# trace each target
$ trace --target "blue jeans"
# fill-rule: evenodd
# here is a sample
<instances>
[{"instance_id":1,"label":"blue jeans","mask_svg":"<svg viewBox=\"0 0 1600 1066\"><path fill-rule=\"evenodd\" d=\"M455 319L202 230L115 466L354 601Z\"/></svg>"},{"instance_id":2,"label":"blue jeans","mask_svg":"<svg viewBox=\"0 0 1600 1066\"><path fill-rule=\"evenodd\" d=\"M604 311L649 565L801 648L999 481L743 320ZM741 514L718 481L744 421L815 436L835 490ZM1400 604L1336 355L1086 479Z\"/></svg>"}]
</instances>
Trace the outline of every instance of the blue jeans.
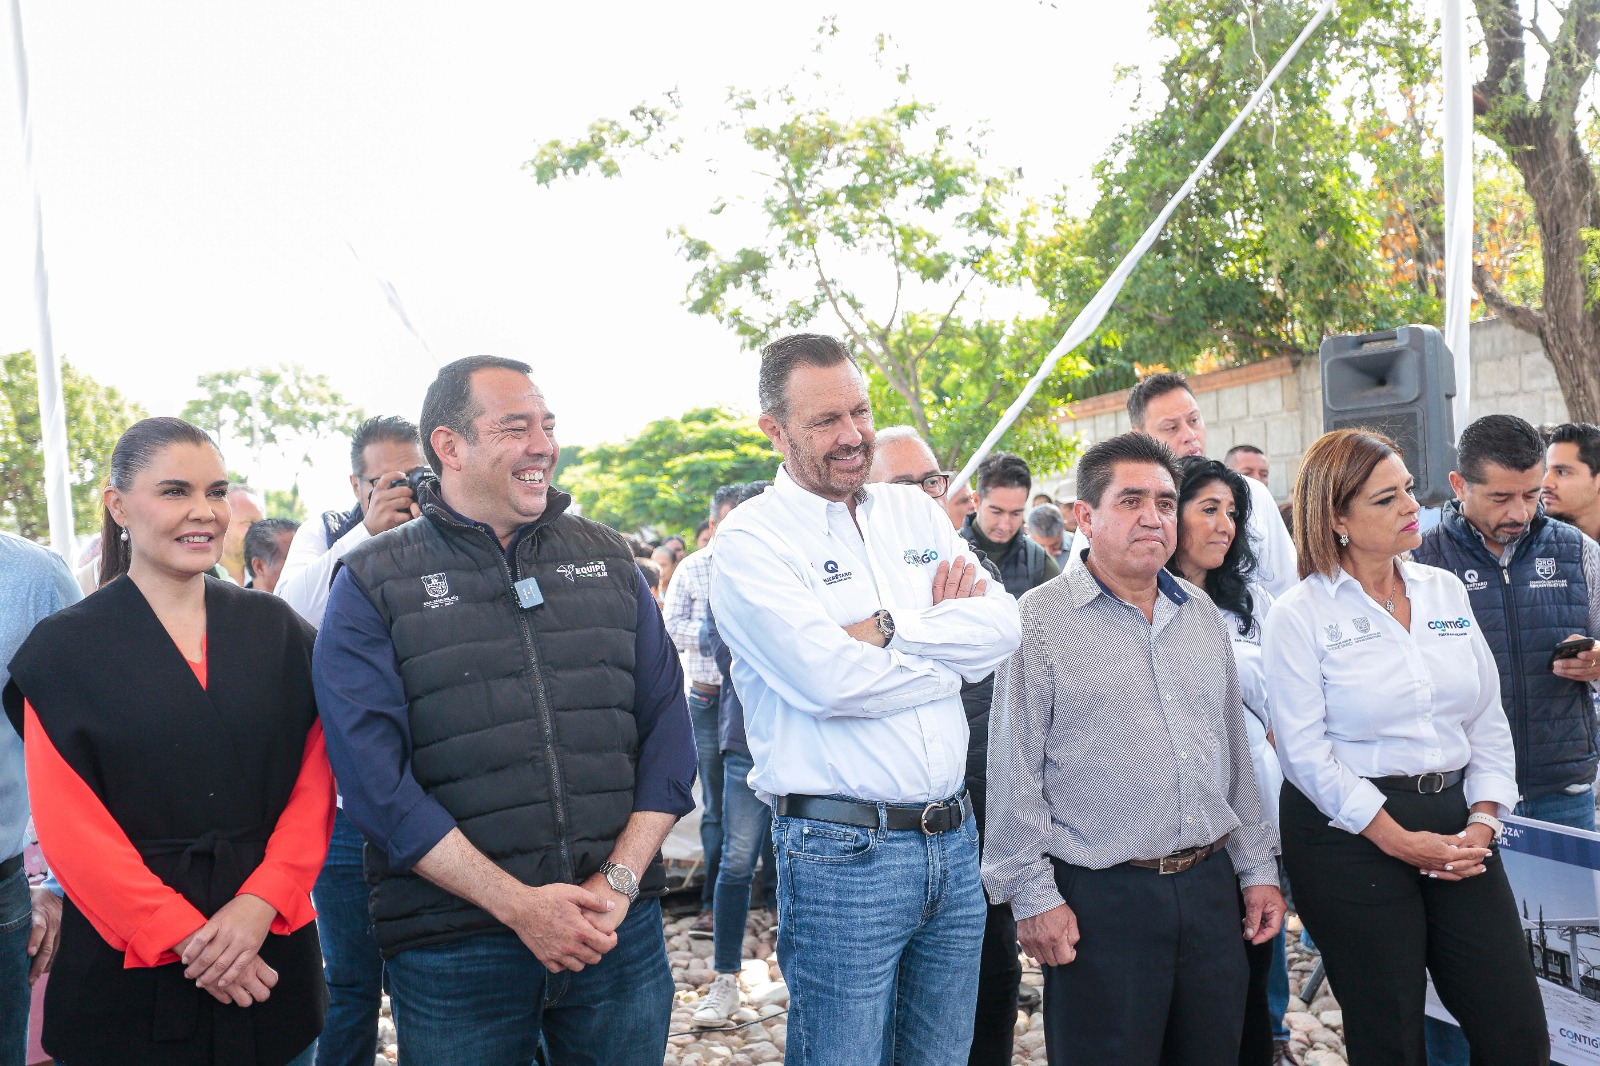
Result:
<instances>
[{"instance_id":1,"label":"blue jeans","mask_svg":"<svg viewBox=\"0 0 1600 1066\"><path fill-rule=\"evenodd\" d=\"M705 873L701 896L701 909L710 909L713 905L716 880L718 876L723 840L722 819L724 771L718 724L719 697L705 695L691 689L687 698L695 736L702 805L700 831Z\"/></svg>"},{"instance_id":2,"label":"blue jeans","mask_svg":"<svg viewBox=\"0 0 1600 1066\"><path fill-rule=\"evenodd\" d=\"M1286 942L1286 931L1281 927L1273 942L1272 963L1268 978L1268 1008L1273 1028L1273 1040L1278 1041L1289 1041L1290 1035L1285 1019L1290 995L1287 965Z\"/></svg>"},{"instance_id":3,"label":"blue jeans","mask_svg":"<svg viewBox=\"0 0 1600 1066\"><path fill-rule=\"evenodd\" d=\"M980 955L987 908L978 873L978 835L973 818L956 830L930 836L918 830L886 830L880 804L880 826L874 830L809 819L775 816L772 827L777 852L779 925L777 955L791 993L785 1063L793 1066L965 1066L972 1037Z\"/></svg>"},{"instance_id":4,"label":"blue jeans","mask_svg":"<svg viewBox=\"0 0 1600 1066\"><path fill-rule=\"evenodd\" d=\"M1570 795L1561 791L1535 799L1521 802L1513 809L1516 815L1540 820L1563 826L1590 831L1596 831L1596 811L1594 790L1591 786L1576 795Z\"/></svg>"},{"instance_id":5,"label":"blue jeans","mask_svg":"<svg viewBox=\"0 0 1600 1066\"><path fill-rule=\"evenodd\" d=\"M1591 831L1596 831L1595 793L1591 786L1576 794L1568 794L1562 791L1517 804L1513 811L1518 816L1536 819L1558 825ZM1470 1055L1468 1042L1459 1027L1430 1017L1425 1019L1425 1036L1429 1066L1468 1066Z\"/></svg>"},{"instance_id":6,"label":"blue jeans","mask_svg":"<svg viewBox=\"0 0 1600 1066\"><path fill-rule=\"evenodd\" d=\"M493 933L402 951L388 961L387 973L397 1021L400 1060L408 1066L529 1066L543 1038L550 1066L660 1066L665 1054L674 986L666 955L659 900L637 903L618 928L618 944L593 967L552 975L512 932Z\"/></svg>"},{"instance_id":7,"label":"blue jeans","mask_svg":"<svg viewBox=\"0 0 1600 1066\"><path fill-rule=\"evenodd\" d=\"M369 891L362 872L363 838L341 809L337 810L327 859L312 891L329 995L326 1024L316 1046L315 1066L371 1066L375 1053L383 976L383 961L372 935L368 906Z\"/></svg>"},{"instance_id":8,"label":"blue jeans","mask_svg":"<svg viewBox=\"0 0 1600 1066\"><path fill-rule=\"evenodd\" d=\"M723 787L722 850L715 886L714 907L714 967L717 973L739 973L744 934L748 917L754 871L758 860L768 850L772 812L746 783L753 764L750 755L728 751L723 753L724 783Z\"/></svg>"},{"instance_id":9,"label":"blue jeans","mask_svg":"<svg viewBox=\"0 0 1600 1066\"><path fill-rule=\"evenodd\" d=\"M0 1066L23 1066L26 1060L31 989L27 980L31 962L27 950L32 928L31 894L25 872L20 870L0 883Z\"/></svg>"}]
</instances>

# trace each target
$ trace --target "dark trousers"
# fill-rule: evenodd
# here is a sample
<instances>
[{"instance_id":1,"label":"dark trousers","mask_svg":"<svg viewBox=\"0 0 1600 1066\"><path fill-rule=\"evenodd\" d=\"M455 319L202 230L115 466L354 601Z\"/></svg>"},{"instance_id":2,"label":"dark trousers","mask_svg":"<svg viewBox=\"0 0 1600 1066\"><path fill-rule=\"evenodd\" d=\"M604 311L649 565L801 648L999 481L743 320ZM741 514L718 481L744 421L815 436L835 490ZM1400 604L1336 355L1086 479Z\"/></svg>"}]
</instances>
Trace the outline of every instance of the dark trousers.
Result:
<instances>
[{"instance_id":1,"label":"dark trousers","mask_svg":"<svg viewBox=\"0 0 1600 1066\"><path fill-rule=\"evenodd\" d=\"M988 906L980 957L979 979L973 1039L967 1066L1011 1066L1021 970L1015 920L1009 904L995 905Z\"/></svg>"},{"instance_id":2,"label":"dark trousers","mask_svg":"<svg viewBox=\"0 0 1600 1066\"><path fill-rule=\"evenodd\" d=\"M1124 865L1097 871L1054 861L1057 887L1076 917L1081 937L1074 962L1062 966L1045 966L1044 1026L1049 1062L1055 1066L1235 1066L1239 1054L1248 972L1241 930L1240 892L1234 868L1225 851L1178 875L1161 875L1155 870Z\"/></svg>"},{"instance_id":3,"label":"dark trousers","mask_svg":"<svg viewBox=\"0 0 1600 1066\"><path fill-rule=\"evenodd\" d=\"M1365 838L1328 825L1328 818L1296 788L1285 782L1280 805L1284 859L1302 919L1320 949L1330 983L1342 1009L1347 1051L1354 1066L1421 1066L1427 1061L1424 1046L1425 975L1431 975L1443 1005L1463 1023L1475 1066L1545 1066L1550 1052L1543 1008L1511 889L1497 853L1490 856L1485 873L1455 883L1431 878L1382 852ZM1386 792L1384 810L1405 829L1454 835L1465 827L1468 811L1461 784L1437 794Z\"/></svg>"},{"instance_id":4,"label":"dark trousers","mask_svg":"<svg viewBox=\"0 0 1600 1066\"><path fill-rule=\"evenodd\" d=\"M370 1066L374 1058L384 972L383 960L372 935L368 906L369 891L362 869L363 838L341 809L337 809L327 859L312 889L329 997L325 1026L316 1046L316 1066Z\"/></svg>"},{"instance_id":5,"label":"dark trousers","mask_svg":"<svg viewBox=\"0 0 1600 1066\"><path fill-rule=\"evenodd\" d=\"M1275 956L1276 938L1257 945L1244 942L1248 966L1248 978L1242 1034L1239 1054L1237 1060L1239 1066L1272 1066L1274 1050L1273 1041L1274 1024L1283 1020L1273 1018L1269 1007L1268 986Z\"/></svg>"}]
</instances>

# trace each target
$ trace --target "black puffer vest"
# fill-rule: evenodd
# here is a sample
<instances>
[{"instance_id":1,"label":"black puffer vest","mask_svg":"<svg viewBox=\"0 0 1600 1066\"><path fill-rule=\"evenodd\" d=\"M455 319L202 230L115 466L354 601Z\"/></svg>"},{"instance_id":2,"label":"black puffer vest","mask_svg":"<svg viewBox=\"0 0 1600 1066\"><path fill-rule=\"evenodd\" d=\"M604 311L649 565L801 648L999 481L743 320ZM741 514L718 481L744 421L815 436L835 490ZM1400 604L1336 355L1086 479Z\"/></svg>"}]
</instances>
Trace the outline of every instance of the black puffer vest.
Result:
<instances>
[{"instance_id":1,"label":"black puffer vest","mask_svg":"<svg viewBox=\"0 0 1600 1066\"><path fill-rule=\"evenodd\" d=\"M1005 588L1014 598L1018 598L1044 582L1048 556L1044 549L1019 529L1014 535L1008 549L998 558L991 552L986 556L998 570ZM974 550L985 552L989 550L980 542L981 532L975 526L974 516L968 514L959 532Z\"/></svg>"},{"instance_id":2,"label":"black puffer vest","mask_svg":"<svg viewBox=\"0 0 1600 1066\"><path fill-rule=\"evenodd\" d=\"M435 481L421 495L425 520L405 523L357 547L342 561L388 625L410 709L413 775L452 816L469 842L526 885L580 882L597 872L631 815L638 748L634 687L637 572L630 551L614 530L565 512L571 497L552 488L545 514L514 540L512 562L489 531L458 519L440 504ZM364 852L375 938L385 957L409 948L505 929L490 914L411 873L390 870L384 852L369 845ZM641 880L645 895L659 895L666 885L658 856ZM534 578L542 602L523 608L516 584Z\"/></svg>"},{"instance_id":3,"label":"black puffer vest","mask_svg":"<svg viewBox=\"0 0 1600 1066\"><path fill-rule=\"evenodd\" d=\"M1494 654L1501 681L1502 702L1514 740L1519 791L1524 799L1536 799L1572 784L1593 782L1600 757L1596 741L1595 711L1588 686L1553 675L1550 666L1550 651L1569 635L1587 633L1589 592L1582 567L1582 533L1573 526L1538 513L1504 569L1485 547L1453 501L1446 507L1440 525L1427 533L1412 556L1418 562L1452 571L1466 584L1475 617Z\"/></svg>"}]
</instances>

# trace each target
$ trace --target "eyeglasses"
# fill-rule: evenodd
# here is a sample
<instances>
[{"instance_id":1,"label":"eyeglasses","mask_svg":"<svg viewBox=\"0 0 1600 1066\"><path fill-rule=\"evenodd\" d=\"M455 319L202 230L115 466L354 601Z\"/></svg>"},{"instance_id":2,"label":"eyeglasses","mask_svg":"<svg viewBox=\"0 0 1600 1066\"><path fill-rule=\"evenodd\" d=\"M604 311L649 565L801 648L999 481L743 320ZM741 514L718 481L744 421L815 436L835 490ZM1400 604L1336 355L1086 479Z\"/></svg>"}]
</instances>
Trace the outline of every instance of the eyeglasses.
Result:
<instances>
[{"instance_id":1,"label":"eyeglasses","mask_svg":"<svg viewBox=\"0 0 1600 1066\"><path fill-rule=\"evenodd\" d=\"M941 472L929 475L921 479L905 478L892 479L891 483L912 486L919 486L931 497L935 499L942 499L947 492L952 475L948 473Z\"/></svg>"}]
</instances>

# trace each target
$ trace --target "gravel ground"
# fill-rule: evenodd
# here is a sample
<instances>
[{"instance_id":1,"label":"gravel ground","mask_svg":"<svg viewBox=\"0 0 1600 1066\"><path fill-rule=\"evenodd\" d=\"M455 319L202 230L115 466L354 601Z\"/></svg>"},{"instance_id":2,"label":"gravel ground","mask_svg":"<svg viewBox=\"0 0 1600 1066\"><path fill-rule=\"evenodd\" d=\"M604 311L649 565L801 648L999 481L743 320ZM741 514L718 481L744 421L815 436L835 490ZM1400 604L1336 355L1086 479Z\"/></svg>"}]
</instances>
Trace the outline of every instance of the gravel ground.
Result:
<instances>
[{"instance_id":1,"label":"gravel ground","mask_svg":"<svg viewBox=\"0 0 1600 1066\"><path fill-rule=\"evenodd\" d=\"M753 911L747 928L741 984L746 994L746 1004L735 1017L736 1028L719 1030L695 1029L689 1018L715 975L711 967L711 940L689 939L687 932L694 915L665 920L668 956L677 988L664 1066L751 1066L782 1061L787 1029L785 1009L789 998L775 958L775 915L768 911ZM1298 995L1315 964L1315 956L1298 945L1299 921L1291 915L1289 960L1291 997L1287 1020L1292 1035L1291 1048L1306 1066L1341 1066L1345 1061L1342 1034L1342 1013L1325 982L1314 1003L1307 1005ZM1040 1013L1018 1012L1013 1066L1046 1061ZM386 997L379 1031L385 1051L376 1057L375 1066L389 1066L399 1061ZM1039 988L1043 977L1025 957L1023 983Z\"/></svg>"}]
</instances>

